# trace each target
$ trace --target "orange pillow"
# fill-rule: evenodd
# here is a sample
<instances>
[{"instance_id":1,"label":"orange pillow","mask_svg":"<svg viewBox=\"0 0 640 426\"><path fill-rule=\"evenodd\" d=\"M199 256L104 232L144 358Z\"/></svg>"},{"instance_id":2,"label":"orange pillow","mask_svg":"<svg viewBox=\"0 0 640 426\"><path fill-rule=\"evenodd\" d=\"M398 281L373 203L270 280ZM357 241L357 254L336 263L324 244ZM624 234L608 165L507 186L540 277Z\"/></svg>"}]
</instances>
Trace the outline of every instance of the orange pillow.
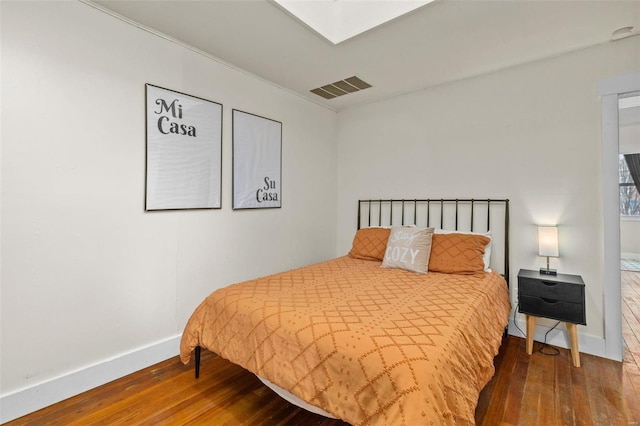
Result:
<instances>
[{"instance_id":1,"label":"orange pillow","mask_svg":"<svg viewBox=\"0 0 640 426\"><path fill-rule=\"evenodd\" d=\"M390 229L386 228L364 228L357 231L354 237L352 248L348 255L353 258L368 260L383 260L386 251L387 243L390 233Z\"/></svg>"},{"instance_id":2,"label":"orange pillow","mask_svg":"<svg viewBox=\"0 0 640 426\"><path fill-rule=\"evenodd\" d=\"M432 240L432 245L428 267L428 271L433 272L465 274L472 274L484 271L485 266L483 259L484 250L490 239L482 235L462 234L452 233L454 234L434 234Z\"/></svg>"}]
</instances>

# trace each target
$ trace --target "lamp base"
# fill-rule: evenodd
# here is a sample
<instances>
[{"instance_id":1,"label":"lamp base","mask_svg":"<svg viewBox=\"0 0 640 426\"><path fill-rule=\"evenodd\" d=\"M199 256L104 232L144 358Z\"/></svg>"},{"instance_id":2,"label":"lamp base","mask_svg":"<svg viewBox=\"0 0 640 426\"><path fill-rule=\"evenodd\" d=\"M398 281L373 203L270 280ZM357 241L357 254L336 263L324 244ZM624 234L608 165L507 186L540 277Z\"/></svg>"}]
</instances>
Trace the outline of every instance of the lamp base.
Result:
<instances>
[{"instance_id":1,"label":"lamp base","mask_svg":"<svg viewBox=\"0 0 640 426\"><path fill-rule=\"evenodd\" d=\"M539 271L541 275L549 275L556 276L557 274L557 270L553 269L545 268L541 267Z\"/></svg>"}]
</instances>

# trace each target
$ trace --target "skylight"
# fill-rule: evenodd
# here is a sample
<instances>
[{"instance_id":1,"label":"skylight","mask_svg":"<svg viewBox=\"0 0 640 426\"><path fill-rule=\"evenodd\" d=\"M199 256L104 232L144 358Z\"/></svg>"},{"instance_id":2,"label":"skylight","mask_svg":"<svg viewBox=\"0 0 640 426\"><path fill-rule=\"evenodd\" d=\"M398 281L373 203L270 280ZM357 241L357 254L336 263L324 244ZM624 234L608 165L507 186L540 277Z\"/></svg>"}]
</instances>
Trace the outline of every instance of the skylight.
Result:
<instances>
[{"instance_id":1,"label":"skylight","mask_svg":"<svg viewBox=\"0 0 640 426\"><path fill-rule=\"evenodd\" d=\"M414 10L429 3L434 0L415 1L411 0L273 0L278 4L325 38L335 44L339 43Z\"/></svg>"}]
</instances>

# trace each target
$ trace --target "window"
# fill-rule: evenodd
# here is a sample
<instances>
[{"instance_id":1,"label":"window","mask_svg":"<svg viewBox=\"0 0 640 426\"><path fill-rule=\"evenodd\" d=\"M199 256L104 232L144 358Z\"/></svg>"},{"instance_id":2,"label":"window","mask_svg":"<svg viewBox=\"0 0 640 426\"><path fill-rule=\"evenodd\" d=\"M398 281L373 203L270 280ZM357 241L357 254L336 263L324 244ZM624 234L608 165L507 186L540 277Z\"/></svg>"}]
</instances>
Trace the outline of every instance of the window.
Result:
<instances>
[{"instance_id":1,"label":"window","mask_svg":"<svg viewBox=\"0 0 640 426\"><path fill-rule=\"evenodd\" d=\"M640 217L640 196L634 183L626 161L623 154L619 154L619 174L620 196L620 214L624 216L635 216Z\"/></svg>"}]
</instances>

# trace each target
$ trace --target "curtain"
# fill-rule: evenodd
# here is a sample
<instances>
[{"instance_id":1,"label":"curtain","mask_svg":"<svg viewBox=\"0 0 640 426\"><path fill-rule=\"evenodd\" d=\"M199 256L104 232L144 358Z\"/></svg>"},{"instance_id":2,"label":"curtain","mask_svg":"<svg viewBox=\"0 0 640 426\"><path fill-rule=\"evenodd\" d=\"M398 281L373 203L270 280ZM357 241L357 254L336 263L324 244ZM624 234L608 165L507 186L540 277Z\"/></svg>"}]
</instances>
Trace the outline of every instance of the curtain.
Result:
<instances>
[{"instance_id":1,"label":"curtain","mask_svg":"<svg viewBox=\"0 0 640 426\"><path fill-rule=\"evenodd\" d=\"M634 154L625 154L624 157L636 188L640 194L640 153L636 153Z\"/></svg>"}]
</instances>

